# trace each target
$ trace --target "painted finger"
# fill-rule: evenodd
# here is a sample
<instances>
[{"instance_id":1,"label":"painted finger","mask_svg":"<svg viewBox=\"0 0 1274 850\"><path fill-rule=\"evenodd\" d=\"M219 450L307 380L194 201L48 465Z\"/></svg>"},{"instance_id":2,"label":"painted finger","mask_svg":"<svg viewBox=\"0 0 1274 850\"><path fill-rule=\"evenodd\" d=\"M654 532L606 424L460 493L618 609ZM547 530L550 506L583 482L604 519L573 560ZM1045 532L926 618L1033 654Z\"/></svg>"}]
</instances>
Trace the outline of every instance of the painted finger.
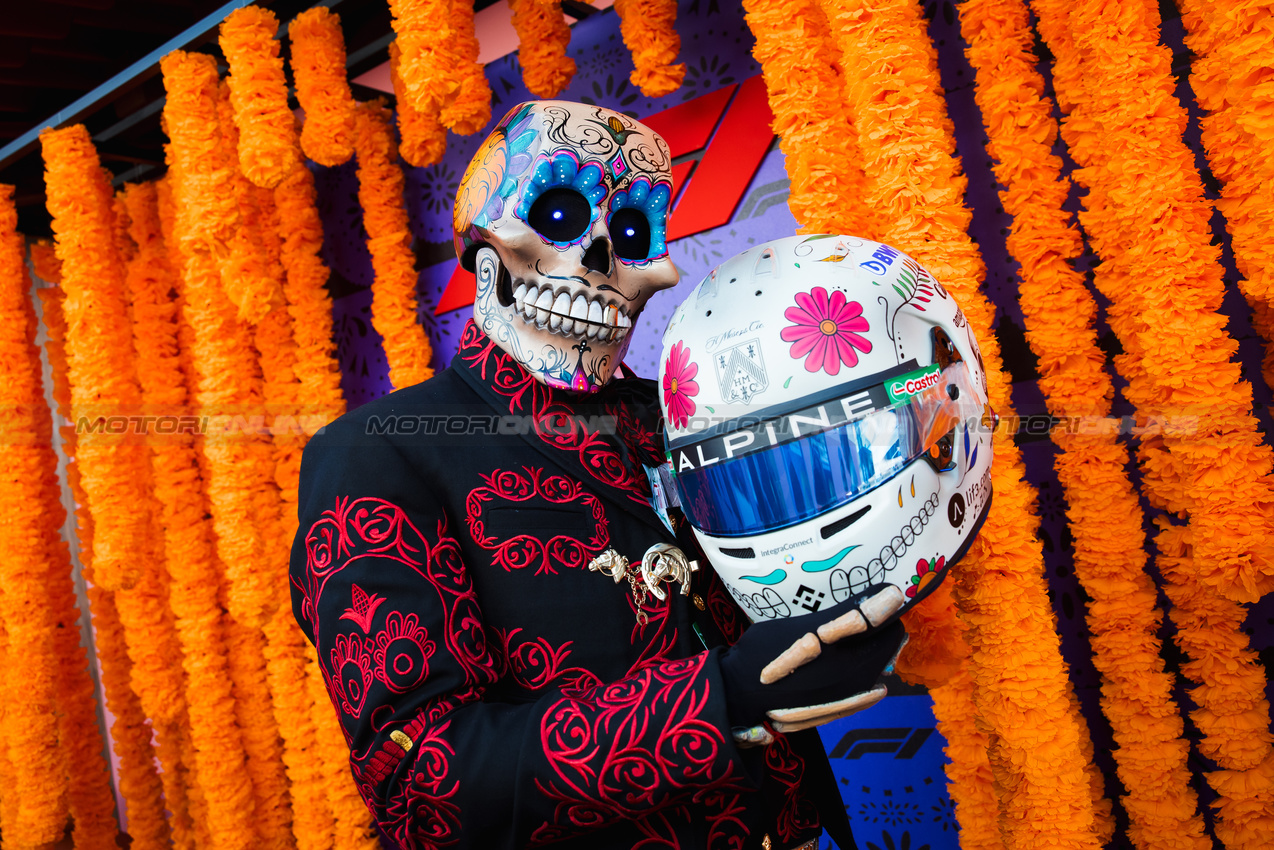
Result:
<instances>
[{"instance_id":1,"label":"painted finger","mask_svg":"<svg viewBox=\"0 0 1274 850\"><path fill-rule=\"evenodd\" d=\"M762 684L771 684L784 678L801 666L817 657L821 651L821 644L818 638L812 633L806 633L781 654L763 668L760 674L760 680Z\"/></svg>"},{"instance_id":2,"label":"painted finger","mask_svg":"<svg viewBox=\"0 0 1274 850\"><path fill-rule=\"evenodd\" d=\"M859 605L859 609L870 624L874 627L880 627L901 608L905 600L902 590L896 586L890 585L863 602Z\"/></svg>"},{"instance_id":3,"label":"painted finger","mask_svg":"<svg viewBox=\"0 0 1274 850\"><path fill-rule=\"evenodd\" d=\"M877 686L871 690L834 702L812 706L774 710L767 713L776 732L798 731L848 716L875 705L887 695L887 689L883 686Z\"/></svg>"}]
</instances>

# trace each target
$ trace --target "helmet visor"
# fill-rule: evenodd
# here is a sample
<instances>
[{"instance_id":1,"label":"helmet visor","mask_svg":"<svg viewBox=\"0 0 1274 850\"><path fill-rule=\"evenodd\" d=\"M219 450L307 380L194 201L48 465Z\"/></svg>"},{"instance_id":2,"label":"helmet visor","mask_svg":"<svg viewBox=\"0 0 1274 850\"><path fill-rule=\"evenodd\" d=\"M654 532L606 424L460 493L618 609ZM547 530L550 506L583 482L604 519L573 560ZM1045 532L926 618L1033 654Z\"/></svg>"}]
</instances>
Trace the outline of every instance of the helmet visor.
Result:
<instances>
[{"instance_id":1,"label":"helmet visor","mask_svg":"<svg viewBox=\"0 0 1274 850\"><path fill-rule=\"evenodd\" d=\"M956 361L943 369L934 366L898 375L878 384L763 421L746 423L669 447L681 507L694 527L712 536L735 537L777 530L815 517L852 501L888 481L932 447L962 421L982 416L983 406L965 362Z\"/></svg>"}]
</instances>

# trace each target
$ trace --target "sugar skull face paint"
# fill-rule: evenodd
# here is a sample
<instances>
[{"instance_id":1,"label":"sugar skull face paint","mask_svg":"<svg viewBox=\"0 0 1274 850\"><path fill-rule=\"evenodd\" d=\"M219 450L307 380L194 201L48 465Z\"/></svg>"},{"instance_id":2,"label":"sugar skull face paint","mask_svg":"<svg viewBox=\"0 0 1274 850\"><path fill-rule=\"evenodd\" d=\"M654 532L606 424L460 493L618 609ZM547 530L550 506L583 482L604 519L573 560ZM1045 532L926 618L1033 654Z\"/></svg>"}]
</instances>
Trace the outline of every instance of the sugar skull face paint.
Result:
<instances>
[{"instance_id":1,"label":"sugar skull face paint","mask_svg":"<svg viewBox=\"0 0 1274 850\"><path fill-rule=\"evenodd\" d=\"M678 276L664 243L672 194L670 149L661 137L633 119L601 107L558 101L524 103L510 111L483 144L467 168L457 195L454 218L455 247L462 264L477 276L474 318L483 331L543 383L580 392L593 392L608 382L628 346L631 329L651 295L676 283Z\"/></svg>"}]
</instances>

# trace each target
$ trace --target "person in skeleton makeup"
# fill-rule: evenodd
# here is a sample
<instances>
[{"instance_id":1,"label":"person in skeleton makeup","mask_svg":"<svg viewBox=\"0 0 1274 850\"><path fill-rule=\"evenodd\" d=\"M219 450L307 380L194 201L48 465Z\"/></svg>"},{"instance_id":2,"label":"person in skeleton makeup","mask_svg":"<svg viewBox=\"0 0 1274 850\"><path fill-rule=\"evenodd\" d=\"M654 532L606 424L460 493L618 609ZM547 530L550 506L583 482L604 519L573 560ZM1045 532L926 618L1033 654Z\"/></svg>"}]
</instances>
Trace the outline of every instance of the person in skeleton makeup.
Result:
<instances>
[{"instance_id":1,"label":"person in skeleton makeup","mask_svg":"<svg viewBox=\"0 0 1274 850\"><path fill-rule=\"evenodd\" d=\"M456 254L477 279L476 302L450 369L350 412L316 435L305 450L290 574L294 615L312 643L348 744L355 781L387 845L405 848L513 848L551 844L564 848L813 848L824 826L845 850L855 845L814 725L873 703L884 693L872 685L904 641L892 598L858 599L811 616L745 627L746 620L702 558L682 518L659 508L660 416L653 382L631 377L620 365L634 324L651 295L678 280L664 240L672 197L671 157L664 139L631 118L598 106L536 101L511 109L474 156L456 196Z\"/></svg>"}]
</instances>

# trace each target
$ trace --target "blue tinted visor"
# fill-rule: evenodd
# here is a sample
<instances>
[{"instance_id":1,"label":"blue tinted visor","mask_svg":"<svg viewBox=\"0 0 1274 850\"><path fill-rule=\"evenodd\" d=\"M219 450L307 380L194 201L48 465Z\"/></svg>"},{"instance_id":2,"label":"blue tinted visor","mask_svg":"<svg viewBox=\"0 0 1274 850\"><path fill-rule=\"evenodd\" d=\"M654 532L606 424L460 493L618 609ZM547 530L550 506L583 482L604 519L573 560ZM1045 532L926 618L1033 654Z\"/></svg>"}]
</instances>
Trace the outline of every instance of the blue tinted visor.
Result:
<instances>
[{"instance_id":1,"label":"blue tinted visor","mask_svg":"<svg viewBox=\"0 0 1274 850\"><path fill-rule=\"evenodd\" d=\"M894 477L968 416L981 416L982 407L963 362L951 365L925 390L858 418L785 440L772 429L782 418L752 428L764 443L768 431L770 445L758 445L755 437L732 458L720 447L734 439L733 448L744 444L733 435L676 448L672 454L680 506L693 526L708 535L724 537L745 536L784 528L823 514L856 499Z\"/></svg>"}]
</instances>

